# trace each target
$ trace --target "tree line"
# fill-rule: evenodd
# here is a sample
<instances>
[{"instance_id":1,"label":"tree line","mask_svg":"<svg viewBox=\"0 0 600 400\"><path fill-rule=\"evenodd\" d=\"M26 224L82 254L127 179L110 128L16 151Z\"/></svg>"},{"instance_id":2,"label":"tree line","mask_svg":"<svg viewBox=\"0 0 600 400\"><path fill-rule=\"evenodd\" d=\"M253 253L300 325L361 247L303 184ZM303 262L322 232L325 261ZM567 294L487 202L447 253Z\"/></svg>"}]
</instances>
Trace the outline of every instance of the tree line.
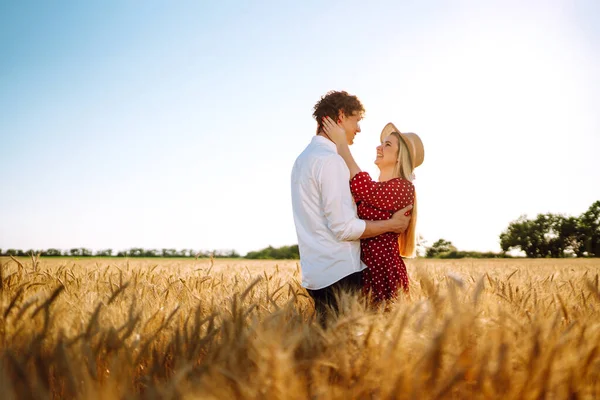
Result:
<instances>
[{"instance_id":1,"label":"tree line","mask_svg":"<svg viewBox=\"0 0 600 400\"><path fill-rule=\"evenodd\" d=\"M93 251L86 248L73 248L65 251L58 249L35 250L31 249L25 251L17 249L0 250L0 256L28 256L33 254L37 254L48 257L62 257L66 256L79 257L152 257L205 258L239 258L240 254L234 250L225 250L199 251L191 249L146 249L137 247L126 250L115 252L111 249Z\"/></svg>"},{"instance_id":2,"label":"tree line","mask_svg":"<svg viewBox=\"0 0 600 400\"><path fill-rule=\"evenodd\" d=\"M577 217L550 213L538 214L536 218L529 219L524 215L509 224L508 228L500 234L500 244L503 251L508 251L512 249L522 250L529 258L554 257L558 258L565 257L600 257L600 201L596 201L583 213Z\"/></svg>"},{"instance_id":3,"label":"tree line","mask_svg":"<svg viewBox=\"0 0 600 400\"><path fill-rule=\"evenodd\" d=\"M600 201L596 201L583 213L577 217L551 213L539 214L533 220L523 216L512 222L499 236L502 253L466 251L459 250L449 241L440 238L430 246L424 246L424 256L430 258L499 258L510 257L508 251L519 250L524 252L526 257L532 258L549 257L600 257ZM233 250L198 251L191 249L149 249L137 248L116 252L110 249L94 251L84 248L74 248L66 251L55 249L22 251L14 249L0 250L0 256L27 256L33 254L50 257L61 256L89 257L93 256L110 257L148 257L241 258L240 254ZM245 259L299 259L298 245L276 247L269 246L260 250L248 252Z\"/></svg>"},{"instance_id":4,"label":"tree line","mask_svg":"<svg viewBox=\"0 0 600 400\"><path fill-rule=\"evenodd\" d=\"M425 246L425 257L428 258L454 259L467 258L509 258L512 257L504 252L497 253L492 252L466 251L458 250L451 242L444 239L439 239L430 246Z\"/></svg>"},{"instance_id":5,"label":"tree line","mask_svg":"<svg viewBox=\"0 0 600 400\"><path fill-rule=\"evenodd\" d=\"M298 245L292 245L290 246L284 246L277 248L270 246L261 250L249 252L244 258L251 259L299 259L299 252Z\"/></svg>"},{"instance_id":6,"label":"tree line","mask_svg":"<svg viewBox=\"0 0 600 400\"><path fill-rule=\"evenodd\" d=\"M31 250L9 249L4 251L0 248L0 256L27 256L39 254L40 256L51 257L142 257L166 257L189 258L241 258L240 254L234 250L197 251L192 249L163 249L159 250L155 249L133 248L123 251L115 252L111 249L93 251L86 248L73 248L65 251L52 248L44 250ZM249 259L299 259L299 254L298 245L292 245L276 248L269 246L261 250L248 252L244 258Z\"/></svg>"},{"instance_id":7,"label":"tree line","mask_svg":"<svg viewBox=\"0 0 600 400\"><path fill-rule=\"evenodd\" d=\"M521 251L529 258L539 258L550 257L554 258L575 257L600 257L600 201L596 201L583 213L577 217L551 213L539 214L534 218L529 218L525 215L520 216L517 220L511 222L506 229L499 236L502 253L486 252L459 251L450 241L439 239L426 249L425 256L429 258L499 258L510 257L508 253L513 250Z\"/></svg>"}]
</instances>

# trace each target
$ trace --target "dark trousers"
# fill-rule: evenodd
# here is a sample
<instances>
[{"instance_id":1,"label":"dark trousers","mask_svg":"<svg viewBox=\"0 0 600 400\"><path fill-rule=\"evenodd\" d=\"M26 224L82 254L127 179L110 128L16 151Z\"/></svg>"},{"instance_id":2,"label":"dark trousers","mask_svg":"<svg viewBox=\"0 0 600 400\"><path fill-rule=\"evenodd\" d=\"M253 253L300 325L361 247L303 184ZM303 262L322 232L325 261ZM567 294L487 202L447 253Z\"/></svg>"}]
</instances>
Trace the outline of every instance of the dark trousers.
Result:
<instances>
[{"instance_id":1,"label":"dark trousers","mask_svg":"<svg viewBox=\"0 0 600 400\"><path fill-rule=\"evenodd\" d=\"M311 296L315 304L315 309L317 318L322 326L325 327L328 309L332 309L335 313L339 312L339 305L337 301L336 295L341 291L356 293L360 292L362 285L361 286L362 271L347 276L327 287L315 290L307 289L308 294Z\"/></svg>"}]
</instances>

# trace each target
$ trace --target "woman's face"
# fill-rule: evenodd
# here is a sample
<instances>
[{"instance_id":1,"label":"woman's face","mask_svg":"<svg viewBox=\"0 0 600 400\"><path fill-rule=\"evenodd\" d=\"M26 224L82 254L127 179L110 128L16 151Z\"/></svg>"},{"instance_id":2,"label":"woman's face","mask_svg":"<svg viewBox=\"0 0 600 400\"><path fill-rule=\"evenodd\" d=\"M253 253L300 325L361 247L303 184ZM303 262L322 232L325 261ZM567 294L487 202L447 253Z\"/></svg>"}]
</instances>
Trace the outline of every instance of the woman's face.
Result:
<instances>
[{"instance_id":1,"label":"woman's face","mask_svg":"<svg viewBox=\"0 0 600 400\"><path fill-rule=\"evenodd\" d=\"M398 138L394 135L389 135L383 139L382 145L377 146L376 151L377 151L377 155L375 163L380 169L396 165L398 153Z\"/></svg>"}]
</instances>

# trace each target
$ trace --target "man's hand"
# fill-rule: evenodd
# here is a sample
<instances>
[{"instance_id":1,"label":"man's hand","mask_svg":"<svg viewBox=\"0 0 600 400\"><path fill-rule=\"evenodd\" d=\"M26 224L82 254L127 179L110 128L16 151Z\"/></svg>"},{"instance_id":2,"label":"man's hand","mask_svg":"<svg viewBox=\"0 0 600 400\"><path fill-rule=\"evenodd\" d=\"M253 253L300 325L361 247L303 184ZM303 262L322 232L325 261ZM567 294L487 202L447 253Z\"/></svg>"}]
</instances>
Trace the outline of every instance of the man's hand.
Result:
<instances>
[{"instance_id":1,"label":"man's hand","mask_svg":"<svg viewBox=\"0 0 600 400\"><path fill-rule=\"evenodd\" d=\"M364 232L360 237L360 239L369 238L377 236L387 232L392 232L400 234L406 231L411 218L411 210L413 209L413 205L409 205L393 214L390 220L371 221L367 220L365 221L366 225Z\"/></svg>"},{"instance_id":2,"label":"man's hand","mask_svg":"<svg viewBox=\"0 0 600 400\"><path fill-rule=\"evenodd\" d=\"M403 233L407 228L409 224L411 217L410 209L411 211L414 205L410 205L394 213L389 221L393 221L393 227L392 231L399 234Z\"/></svg>"}]
</instances>

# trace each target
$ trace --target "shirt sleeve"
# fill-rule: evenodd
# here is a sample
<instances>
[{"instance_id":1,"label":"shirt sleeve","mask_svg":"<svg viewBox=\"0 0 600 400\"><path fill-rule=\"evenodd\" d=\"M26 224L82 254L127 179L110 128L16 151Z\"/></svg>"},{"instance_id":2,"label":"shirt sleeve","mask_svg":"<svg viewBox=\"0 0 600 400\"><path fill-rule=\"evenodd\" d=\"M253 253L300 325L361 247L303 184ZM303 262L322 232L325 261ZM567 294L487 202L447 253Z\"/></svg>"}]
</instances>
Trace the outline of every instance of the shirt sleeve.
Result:
<instances>
[{"instance_id":1,"label":"shirt sleeve","mask_svg":"<svg viewBox=\"0 0 600 400\"><path fill-rule=\"evenodd\" d=\"M354 176L350 183L351 191L355 200L365 202L371 206L383 210L393 212L414 203L414 187L412 183L403 179L396 179L391 181L383 182L374 181L367 172L360 172Z\"/></svg>"},{"instance_id":2,"label":"shirt sleeve","mask_svg":"<svg viewBox=\"0 0 600 400\"><path fill-rule=\"evenodd\" d=\"M358 219L356 213L356 208L350 192L349 181L350 176L349 171L343 160L339 155L336 154L326 159L321 170L319 180L321 194L322 208L328 227L334 234L338 240L345 241L349 241L358 240L366 228L365 221Z\"/></svg>"}]
</instances>

